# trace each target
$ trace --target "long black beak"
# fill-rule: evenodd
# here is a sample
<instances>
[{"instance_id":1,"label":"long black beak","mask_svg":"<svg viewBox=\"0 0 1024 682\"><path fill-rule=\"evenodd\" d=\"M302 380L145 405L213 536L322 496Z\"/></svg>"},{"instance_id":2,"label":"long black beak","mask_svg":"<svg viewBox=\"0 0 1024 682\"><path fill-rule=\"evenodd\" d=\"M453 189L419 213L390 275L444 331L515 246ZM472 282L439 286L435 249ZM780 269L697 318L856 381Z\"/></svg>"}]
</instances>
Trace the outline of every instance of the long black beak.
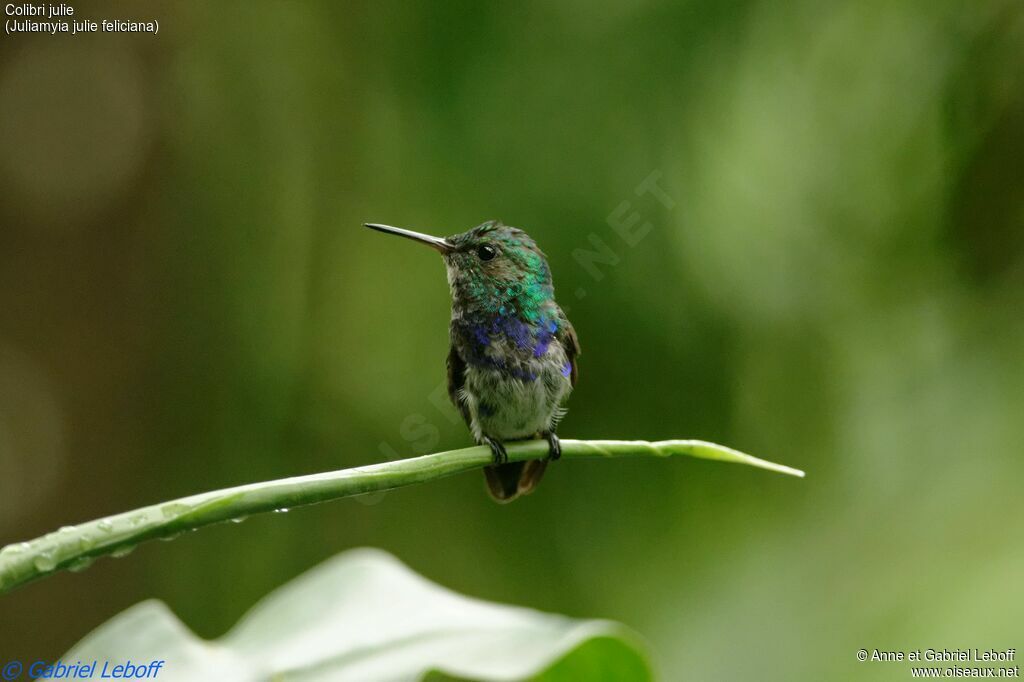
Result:
<instances>
[{"instance_id":1,"label":"long black beak","mask_svg":"<svg viewBox=\"0 0 1024 682\"><path fill-rule=\"evenodd\" d=\"M454 249L453 245L445 239L424 234L396 227L380 224L368 223L364 223L365 227L389 234L393 234L423 243L438 251L443 254L449 253Z\"/></svg>"}]
</instances>

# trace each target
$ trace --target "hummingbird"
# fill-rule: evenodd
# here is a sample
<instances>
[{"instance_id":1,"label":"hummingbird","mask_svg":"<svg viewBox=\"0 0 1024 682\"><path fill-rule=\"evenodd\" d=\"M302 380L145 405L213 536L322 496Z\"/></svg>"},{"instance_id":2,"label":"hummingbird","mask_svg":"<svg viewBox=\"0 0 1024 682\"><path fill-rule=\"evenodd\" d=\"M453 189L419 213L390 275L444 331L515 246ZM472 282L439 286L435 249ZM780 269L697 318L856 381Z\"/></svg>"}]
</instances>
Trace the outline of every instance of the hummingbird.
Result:
<instances>
[{"instance_id":1,"label":"hummingbird","mask_svg":"<svg viewBox=\"0 0 1024 682\"><path fill-rule=\"evenodd\" d=\"M460 234L442 238L381 224L365 223L371 229L417 241L438 251L443 257L451 293L450 347L447 359L448 395L468 426L476 443L490 447L494 462L484 469L488 491L496 501L506 503L535 490L550 460L557 460L562 452L555 429L567 410L562 406L577 383L580 346L573 326L555 300L551 274L545 255L526 232L493 219ZM542 438L550 445L547 459L509 463L504 442Z\"/></svg>"}]
</instances>

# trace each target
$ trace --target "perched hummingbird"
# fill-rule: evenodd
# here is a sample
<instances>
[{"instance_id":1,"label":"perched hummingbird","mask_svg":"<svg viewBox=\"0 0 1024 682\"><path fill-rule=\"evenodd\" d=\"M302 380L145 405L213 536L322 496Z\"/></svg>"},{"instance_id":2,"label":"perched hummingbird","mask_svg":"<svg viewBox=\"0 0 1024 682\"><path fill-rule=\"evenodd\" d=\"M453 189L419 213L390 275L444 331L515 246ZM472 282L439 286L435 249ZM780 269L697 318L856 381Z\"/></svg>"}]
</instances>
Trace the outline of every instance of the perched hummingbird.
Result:
<instances>
[{"instance_id":1,"label":"perched hummingbird","mask_svg":"<svg viewBox=\"0 0 1024 682\"><path fill-rule=\"evenodd\" d=\"M550 269L541 249L523 230L490 220L465 232L444 239L386 225L366 223L366 227L418 241L442 253L452 296L449 354L447 360L449 397L465 419L477 443L490 446L495 464L485 467L487 487L498 502L508 502L532 491L540 481L549 460L557 460L562 452L554 430L565 411L562 405L577 382L580 346L574 329L555 300ZM548 459L508 463L504 441L545 438L550 446Z\"/></svg>"}]
</instances>

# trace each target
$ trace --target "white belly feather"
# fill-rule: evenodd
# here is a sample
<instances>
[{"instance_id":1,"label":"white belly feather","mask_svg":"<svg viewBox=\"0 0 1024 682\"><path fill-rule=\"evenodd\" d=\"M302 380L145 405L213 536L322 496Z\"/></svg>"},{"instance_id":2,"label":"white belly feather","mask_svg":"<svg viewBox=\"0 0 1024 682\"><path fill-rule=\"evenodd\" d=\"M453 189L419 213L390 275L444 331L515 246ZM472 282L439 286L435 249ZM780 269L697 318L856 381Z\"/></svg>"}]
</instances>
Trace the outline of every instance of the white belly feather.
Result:
<instances>
[{"instance_id":1,"label":"white belly feather","mask_svg":"<svg viewBox=\"0 0 1024 682\"><path fill-rule=\"evenodd\" d=\"M552 431L566 411L561 406L571 391L571 381L564 370L568 361L563 348L557 343L552 343L544 357L529 360L522 374L536 376L534 380L515 378L500 369L470 365L466 367L464 384L461 396L469 409L470 425L474 438L478 441L487 436L500 440L510 440L530 438L542 432Z\"/></svg>"}]
</instances>

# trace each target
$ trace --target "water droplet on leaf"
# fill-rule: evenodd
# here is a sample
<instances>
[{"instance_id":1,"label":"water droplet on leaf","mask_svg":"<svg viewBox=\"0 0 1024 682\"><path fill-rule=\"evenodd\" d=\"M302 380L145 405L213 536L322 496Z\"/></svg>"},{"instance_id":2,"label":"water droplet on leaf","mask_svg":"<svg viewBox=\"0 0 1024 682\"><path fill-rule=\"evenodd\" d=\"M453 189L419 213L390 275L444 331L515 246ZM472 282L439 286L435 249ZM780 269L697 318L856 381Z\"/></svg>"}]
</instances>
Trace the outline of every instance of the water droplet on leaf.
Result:
<instances>
[{"instance_id":1,"label":"water droplet on leaf","mask_svg":"<svg viewBox=\"0 0 1024 682\"><path fill-rule=\"evenodd\" d=\"M162 506L161 510L165 518L172 519L192 511L191 507L187 505L179 503L173 503Z\"/></svg>"},{"instance_id":2,"label":"water droplet on leaf","mask_svg":"<svg viewBox=\"0 0 1024 682\"><path fill-rule=\"evenodd\" d=\"M0 557L18 555L23 553L29 549L30 545L25 542L20 543L15 543L3 548L0 552Z\"/></svg>"},{"instance_id":3,"label":"water droplet on leaf","mask_svg":"<svg viewBox=\"0 0 1024 682\"><path fill-rule=\"evenodd\" d=\"M38 571L47 572L54 570L57 563L53 550L45 550L34 559L34 565Z\"/></svg>"}]
</instances>

